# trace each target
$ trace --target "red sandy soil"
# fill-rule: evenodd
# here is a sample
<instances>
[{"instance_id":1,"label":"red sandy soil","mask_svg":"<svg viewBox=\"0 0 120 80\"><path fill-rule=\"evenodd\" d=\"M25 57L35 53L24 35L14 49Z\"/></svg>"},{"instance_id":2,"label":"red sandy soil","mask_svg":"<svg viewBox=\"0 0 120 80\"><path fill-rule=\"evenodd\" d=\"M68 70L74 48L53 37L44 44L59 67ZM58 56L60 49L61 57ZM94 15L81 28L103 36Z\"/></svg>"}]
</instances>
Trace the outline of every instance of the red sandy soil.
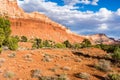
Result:
<instances>
[{"instance_id":1,"label":"red sandy soil","mask_svg":"<svg viewBox=\"0 0 120 80\"><path fill-rule=\"evenodd\" d=\"M37 80L36 78L32 78L31 75L31 70L39 69L41 71L41 75L46 76L52 76L56 74L67 74L67 75L70 79L71 80L83 80L79 78L77 78L73 75L76 73L83 72L85 72L91 75L89 80L102 80L98 78L93 75L97 75L103 77L108 73L104 72L98 70L93 67L88 66L90 65L94 65L98 60L99 59L89 58L85 58L84 56L80 56L74 55L70 49L38 49L36 50L24 50L12 51L6 50L1 53L3 54L0 54L0 58L4 58L5 62L3 63L2 64L0 68L0 80L8 80L8 79L4 77L5 72L7 71L11 71L15 73L15 76L11 79L9 80ZM87 49L80 49L83 51L91 51L88 53L94 53L94 52L99 54L100 53L107 54L104 51L96 49L94 49L90 48L93 50ZM49 55L51 56L51 60L48 62L46 62L42 61L44 55ZM22 47L31 48L25 45L29 43L20 43L18 44ZM13 58L8 57L9 53L10 54L12 53L16 53L16 56ZM30 60L24 59L25 55L30 55ZM70 68L70 70L62 70L61 68L65 67L66 66ZM116 71L120 71L120 69L116 68L117 67L112 67L112 70ZM54 72L48 69L50 69L51 68L56 68L56 71ZM78 60L81 59L80 63L75 61ZM30 43L29 45L31 45Z\"/></svg>"}]
</instances>

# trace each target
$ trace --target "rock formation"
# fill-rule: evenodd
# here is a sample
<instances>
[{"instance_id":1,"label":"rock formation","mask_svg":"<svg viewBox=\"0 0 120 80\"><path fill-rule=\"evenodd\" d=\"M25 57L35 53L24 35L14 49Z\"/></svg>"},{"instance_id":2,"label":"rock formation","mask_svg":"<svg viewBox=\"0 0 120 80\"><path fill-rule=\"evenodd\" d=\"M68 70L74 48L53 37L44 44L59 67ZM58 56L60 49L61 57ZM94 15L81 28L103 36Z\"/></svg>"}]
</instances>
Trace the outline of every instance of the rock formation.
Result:
<instances>
[{"instance_id":1,"label":"rock formation","mask_svg":"<svg viewBox=\"0 0 120 80\"><path fill-rule=\"evenodd\" d=\"M62 42L66 40L68 40L73 43L74 42L83 42L81 41L85 38L88 38L93 44L97 44L102 43L109 44L114 43L114 40L109 38L104 34L98 34L86 36L81 36L73 33L68 29L64 26L53 21L43 14L42 14L38 12L27 13L22 10L17 4L17 1L15 0L0 0L0 16L8 16L11 22L12 35L14 35L23 36L23 35L28 37L29 39L34 38L39 38L43 39L52 40L56 42Z\"/></svg>"},{"instance_id":2,"label":"rock formation","mask_svg":"<svg viewBox=\"0 0 120 80\"><path fill-rule=\"evenodd\" d=\"M24 35L28 37L29 38L33 38L38 37L42 39L46 39L51 40L58 42L59 42L63 41L68 40L72 42L81 42L83 39L84 38L80 36L73 33L64 26L53 21L43 14L39 13L40 12L27 13L22 10L17 4L17 1L15 0L0 0L0 6L3 6L1 7L0 8L0 15L3 16L8 16L10 18L12 31L12 35L16 35L20 36Z\"/></svg>"}]
</instances>

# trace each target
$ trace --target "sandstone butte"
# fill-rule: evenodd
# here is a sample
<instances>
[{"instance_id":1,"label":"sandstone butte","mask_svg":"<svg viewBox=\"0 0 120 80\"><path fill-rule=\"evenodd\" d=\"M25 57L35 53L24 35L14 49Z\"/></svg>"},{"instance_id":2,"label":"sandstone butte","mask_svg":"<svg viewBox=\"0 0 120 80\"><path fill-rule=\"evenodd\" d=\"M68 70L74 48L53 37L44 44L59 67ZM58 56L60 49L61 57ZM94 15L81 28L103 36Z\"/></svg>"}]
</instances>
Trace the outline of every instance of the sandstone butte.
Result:
<instances>
[{"instance_id":1,"label":"sandstone butte","mask_svg":"<svg viewBox=\"0 0 120 80\"><path fill-rule=\"evenodd\" d=\"M93 43L94 43L98 42L102 40L103 42L107 44L107 43L109 44L110 43L114 43L114 40L109 39L106 35L102 34L97 34L89 36L86 36L78 35L72 32L64 26L60 24L53 21L43 14L39 13L40 12L36 12L28 13L23 11L17 4L17 0L0 0L0 15L3 16L8 16L11 22L12 35L15 36L15 35L22 36L23 36L23 35L28 37L29 39L34 38L40 38L44 40L51 40L57 42L62 42L66 40L68 40L73 43L76 42L82 42L83 40L83 39L87 38Z\"/></svg>"}]
</instances>

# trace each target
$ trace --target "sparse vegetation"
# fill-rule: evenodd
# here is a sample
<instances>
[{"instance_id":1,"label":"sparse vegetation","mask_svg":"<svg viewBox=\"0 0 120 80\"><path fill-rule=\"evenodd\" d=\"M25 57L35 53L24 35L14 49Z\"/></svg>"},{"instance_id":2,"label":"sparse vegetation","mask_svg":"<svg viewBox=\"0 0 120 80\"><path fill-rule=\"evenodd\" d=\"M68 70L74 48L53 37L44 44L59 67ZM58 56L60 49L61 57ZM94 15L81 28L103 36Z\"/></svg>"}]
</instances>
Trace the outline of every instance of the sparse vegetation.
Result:
<instances>
[{"instance_id":1,"label":"sparse vegetation","mask_svg":"<svg viewBox=\"0 0 120 80\"><path fill-rule=\"evenodd\" d=\"M6 73L5 71L4 77L7 78L12 79L15 75L15 73L11 71L7 71Z\"/></svg>"},{"instance_id":2,"label":"sparse vegetation","mask_svg":"<svg viewBox=\"0 0 120 80\"><path fill-rule=\"evenodd\" d=\"M7 57L14 58L16 55L16 53L12 53L7 55L9 56Z\"/></svg>"},{"instance_id":3,"label":"sparse vegetation","mask_svg":"<svg viewBox=\"0 0 120 80\"><path fill-rule=\"evenodd\" d=\"M18 47L18 39L14 37L9 37L8 42L8 46L10 50L16 50Z\"/></svg>"},{"instance_id":4,"label":"sparse vegetation","mask_svg":"<svg viewBox=\"0 0 120 80\"><path fill-rule=\"evenodd\" d=\"M52 59L50 55L49 54L45 54L43 57L42 61L44 62L48 62L52 61Z\"/></svg>"},{"instance_id":5,"label":"sparse vegetation","mask_svg":"<svg viewBox=\"0 0 120 80\"><path fill-rule=\"evenodd\" d=\"M37 69L33 70L31 70L31 77L34 78L39 78L41 75L41 71Z\"/></svg>"},{"instance_id":6,"label":"sparse vegetation","mask_svg":"<svg viewBox=\"0 0 120 80\"><path fill-rule=\"evenodd\" d=\"M53 46L51 45L49 40L45 40L44 42L43 40L43 47L47 48L51 48Z\"/></svg>"},{"instance_id":7,"label":"sparse vegetation","mask_svg":"<svg viewBox=\"0 0 120 80\"><path fill-rule=\"evenodd\" d=\"M83 72L75 74L75 77L87 80L89 80L90 76L90 74Z\"/></svg>"},{"instance_id":8,"label":"sparse vegetation","mask_svg":"<svg viewBox=\"0 0 120 80\"><path fill-rule=\"evenodd\" d=\"M56 48L66 48L65 44L59 43L58 43L53 46Z\"/></svg>"},{"instance_id":9,"label":"sparse vegetation","mask_svg":"<svg viewBox=\"0 0 120 80\"><path fill-rule=\"evenodd\" d=\"M116 62L120 62L120 48L118 47L117 47L112 55L112 57Z\"/></svg>"},{"instance_id":10,"label":"sparse vegetation","mask_svg":"<svg viewBox=\"0 0 120 80\"><path fill-rule=\"evenodd\" d=\"M69 80L69 79L66 74L59 74L61 75L51 76L42 76L38 79L41 80Z\"/></svg>"},{"instance_id":11,"label":"sparse vegetation","mask_svg":"<svg viewBox=\"0 0 120 80\"><path fill-rule=\"evenodd\" d=\"M120 80L120 74L118 73L109 73L105 79L108 80Z\"/></svg>"},{"instance_id":12,"label":"sparse vegetation","mask_svg":"<svg viewBox=\"0 0 120 80\"><path fill-rule=\"evenodd\" d=\"M88 39L84 39L81 44L81 46L82 48L91 47L92 44L91 43Z\"/></svg>"},{"instance_id":13,"label":"sparse vegetation","mask_svg":"<svg viewBox=\"0 0 120 80\"><path fill-rule=\"evenodd\" d=\"M67 40L62 43L67 47L65 48L71 48L72 46L72 44Z\"/></svg>"},{"instance_id":14,"label":"sparse vegetation","mask_svg":"<svg viewBox=\"0 0 120 80\"><path fill-rule=\"evenodd\" d=\"M80 49L82 47L81 43L74 43L72 47L74 49Z\"/></svg>"},{"instance_id":15,"label":"sparse vegetation","mask_svg":"<svg viewBox=\"0 0 120 80\"><path fill-rule=\"evenodd\" d=\"M107 71L111 71L111 66L109 61L104 60L100 60L96 65L95 63L95 68L102 71L107 72Z\"/></svg>"},{"instance_id":16,"label":"sparse vegetation","mask_svg":"<svg viewBox=\"0 0 120 80\"><path fill-rule=\"evenodd\" d=\"M24 59L28 61L32 61L34 60L30 57L33 55L29 54L27 54L23 56Z\"/></svg>"},{"instance_id":17,"label":"sparse vegetation","mask_svg":"<svg viewBox=\"0 0 120 80\"><path fill-rule=\"evenodd\" d=\"M11 37L10 36L11 32L10 25L10 21L6 18L0 17L0 51L1 53L2 49L3 44L4 46L8 46L10 48L8 49L15 50L18 48L18 40L15 39L17 38Z\"/></svg>"},{"instance_id":18,"label":"sparse vegetation","mask_svg":"<svg viewBox=\"0 0 120 80\"><path fill-rule=\"evenodd\" d=\"M21 42L27 42L28 40L26 36L21 36Z\"/></svg>"},{"instance_id":19,"label":"sparse vegetation","mask_svg":"<svg viewBox=\"0 0 120 80\"><path fill-rule=\"evenodd\" d=\"M38 38L37 38L33 40L35 41L34 42L32 46L33 49L38 49L43 47L42 40Z\"/></svg>"}]
</instances>

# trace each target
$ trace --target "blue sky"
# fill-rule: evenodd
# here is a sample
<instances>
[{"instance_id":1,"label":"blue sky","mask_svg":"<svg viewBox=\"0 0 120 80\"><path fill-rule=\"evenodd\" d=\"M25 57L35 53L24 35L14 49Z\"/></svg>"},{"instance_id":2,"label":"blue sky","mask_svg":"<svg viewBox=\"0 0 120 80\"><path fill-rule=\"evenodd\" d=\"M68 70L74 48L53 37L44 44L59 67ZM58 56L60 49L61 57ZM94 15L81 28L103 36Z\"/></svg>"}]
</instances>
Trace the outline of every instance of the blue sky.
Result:
<instances>
[{"instance_id":1,"label":"blue sky","mask_svg":"<svg viewBox=\"0 0 120 80\"><path fill-rule=\"evenodd\" d=\"M32 12L37 11L46 15L53 20L67 27L74 32L79 34L82 35L86 35L100 33L104 33L111 37L120 38L120 0L19 0L18 2L19 6L25 10L27 12Z\"/></svg>"}]
</instances>

